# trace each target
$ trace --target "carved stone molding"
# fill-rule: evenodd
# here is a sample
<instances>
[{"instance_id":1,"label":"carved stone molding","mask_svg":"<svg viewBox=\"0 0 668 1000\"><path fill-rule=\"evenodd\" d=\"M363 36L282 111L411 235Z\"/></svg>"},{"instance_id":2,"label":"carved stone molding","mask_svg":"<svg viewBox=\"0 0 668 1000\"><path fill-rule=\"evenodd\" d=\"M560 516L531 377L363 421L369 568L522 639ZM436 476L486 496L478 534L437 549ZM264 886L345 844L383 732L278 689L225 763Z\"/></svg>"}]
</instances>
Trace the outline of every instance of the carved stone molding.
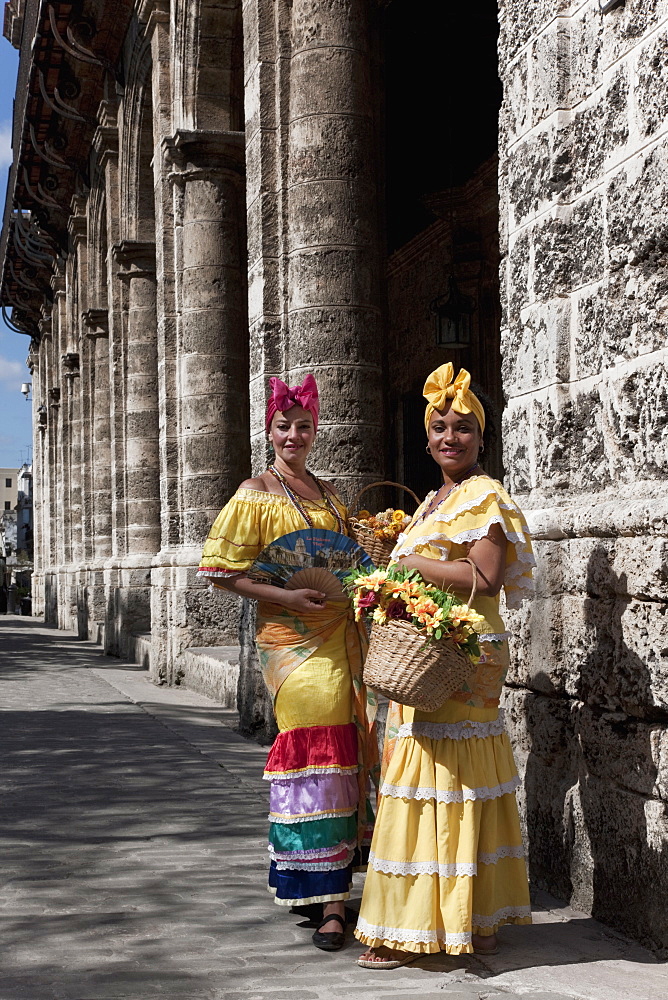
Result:
<instances>
[{"instance_id":1,"label":"carved stone molding","mask_svg":"<svg viewBox=\"0 0 668 1000\"><path fill-rule=\"evenodd\" d=\"M108 337L109 333L108 310L99 308L92 308L82 312L81 317L86 337L93 339L100 337Z\"/></svg>"},{"instance_id":2,"label":"carved stone molding","mask_svg":"<svg viewBox=\"0 0 668 1000\"><path fill-rule=\"evenodd\" d=\"M81 195L76 195L72 198L71 207L71 214L68 220L68 232L75 245L87 238L87 217L86 213L87 201L85 197Z\"/></svg>"},{"instance_id":3,"label":"carved stone molding","mask_svg":"<svg viewBox=\"0 0 668 1000\"><path fill-rule=\"evenodd\" d=\"M117 122L117 106L116 102L105 100L100 103L98 111L98 120L99 124L93 136L92 145L103 170L110 157L118 157L119 142Z\"/></svg>"},{"instance_id":4,"label":"carved stone molding","mask_svg":"<svg viewBox=\"0 0 668 1000\"><path fill-rule=\"evenodd\" d=\"M75 378L80 376L80 357L78 353L66 353L61 356L64 377L70 379Z\"/></svg>"},{"instance_id":5,"label":"carved stone molding","mask_svg":"<svg viewBox=\"0 0 668 1000\"><path fill-rule=\"evenodd\" d=\"M60 405L61 392L60 387L56 386L49 389L47 394L49 398L51 406L55 407L59 407Z\"/></svg>"},{"instance_id":6,"label":"carved stone molding","mask_svg":"<svg viewBox=\"0 0 668 1000\"><path fill-rule=\"evenodd\" d=\"M171 170L170 179L177 182L182 182L204 176L214 176L224 171L232 171L241 175L245 174L245 133L240 131L201 131L195 132L180 130L171 137L163 137L162 144L163 157Z\"/></svg>"},{"instance_id":7,"label":"carved stone molding","mask_svg":"<svg viewBox=\"0 0 668 1000\"><path fill-rule=\"evenodd\" d=\"M155 243L141 241L125 240L112 247L112 254L115 262L119 268L117 274L118 278L127 279L137 277L154 277L156 272L156 252Z\"/></svg>"},{"instance_id":8,"label":"carved stone molding","mask_svg":"<svg viewBox=\"0 0 668 1000\"><path fill-rule=\"evenodd\" d=\"M170 5L169 0L139 0L137 7L137 20L142 24L146 24L146 32L149 36L157 23L169 23L169 19L170 15L169 11Z\"/></svg>"}]
</instances>

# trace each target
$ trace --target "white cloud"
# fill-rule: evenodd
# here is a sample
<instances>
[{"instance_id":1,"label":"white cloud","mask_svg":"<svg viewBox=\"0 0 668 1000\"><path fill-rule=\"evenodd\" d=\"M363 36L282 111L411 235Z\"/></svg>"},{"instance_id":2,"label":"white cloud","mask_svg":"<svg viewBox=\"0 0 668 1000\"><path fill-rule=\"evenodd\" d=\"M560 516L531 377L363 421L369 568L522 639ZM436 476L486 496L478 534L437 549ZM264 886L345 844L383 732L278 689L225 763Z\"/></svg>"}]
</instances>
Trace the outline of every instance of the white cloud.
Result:
<instances>
[{"instance_id":1,"label":"white cloud","mask_svg":"<svg viewBox=\"0 0 668 1000\"><path fill-rule=\"evenodd\" d=\"M13 157L11 146L11 124L7 122L0 122L0 169L4 169L12 163Z\"/></svg>"},{"instance_id":2,"label":"white cloud","mask_svg":"<svg viewBox=\"0 0 668 1000\"><path fill-rule=\"evenodd\" d=\"M25 365L18 361L8 359L0 354L0 382L8 387L14 387L19 390L22 383L30 380L29 374Z\"/></svg>"}]
</instances>

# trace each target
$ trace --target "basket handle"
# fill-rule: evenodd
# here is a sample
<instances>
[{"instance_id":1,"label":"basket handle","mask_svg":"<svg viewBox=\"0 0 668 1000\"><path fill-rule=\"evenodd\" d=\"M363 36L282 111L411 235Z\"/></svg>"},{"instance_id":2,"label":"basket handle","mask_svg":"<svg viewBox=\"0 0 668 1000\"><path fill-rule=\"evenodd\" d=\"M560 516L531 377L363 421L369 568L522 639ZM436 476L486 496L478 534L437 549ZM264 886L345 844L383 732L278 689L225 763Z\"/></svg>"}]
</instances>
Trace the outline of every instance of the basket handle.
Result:
<instances>
[{"instance_id":1,"label":"basket handle","mask_svg":"<svg viewBox=\"0 0 668 1000\"><path fill-rule=\"evenodd\" d=\"M470 607L477 593L478 577L478 570L474 561L468 557L464 557L453 561L462 561L466 562L470 565L472 572L472 587L470 595L467 602L467 606Z\"/></svg>"},{"instance_id":2,"label":"basket handle","mask_svg":"<svg viewBox=\"0 0 668 1000\"><path fill-rule=\"evenodd\" d=\"M362 495L367 491L373 488L381 486L392 486L397 487L409 493L419 507L422 501L417 496L409 487L399 483L391 481L378 481L365 486L357 493L352 502L351 506L351 510L355 512L359 509L359 501Z\"/></svg>"}]
</instances>

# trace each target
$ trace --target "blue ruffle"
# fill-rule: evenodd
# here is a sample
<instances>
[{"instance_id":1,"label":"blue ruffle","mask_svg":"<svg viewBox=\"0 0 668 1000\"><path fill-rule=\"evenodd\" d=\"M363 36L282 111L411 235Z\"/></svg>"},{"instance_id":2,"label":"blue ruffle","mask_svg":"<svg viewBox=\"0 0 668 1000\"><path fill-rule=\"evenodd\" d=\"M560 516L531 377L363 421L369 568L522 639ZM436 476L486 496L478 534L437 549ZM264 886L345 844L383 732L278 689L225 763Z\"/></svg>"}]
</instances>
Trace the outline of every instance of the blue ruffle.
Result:
<instances>
[{"instance_id":1,"label":"blue ruffle","mask_svg":"<svg viewBox=\"0 0 668 1000\"><path fill-rule=\"evenodd\" d=\"M276 890L276 898L293 901L306 900L318 897L337 895L344 897L349 893L352 882L353 863L342 870L310 872L296 870L277 870L275 862L271 861L268 882L270 888Z\"/></svg>"}]
</instances>

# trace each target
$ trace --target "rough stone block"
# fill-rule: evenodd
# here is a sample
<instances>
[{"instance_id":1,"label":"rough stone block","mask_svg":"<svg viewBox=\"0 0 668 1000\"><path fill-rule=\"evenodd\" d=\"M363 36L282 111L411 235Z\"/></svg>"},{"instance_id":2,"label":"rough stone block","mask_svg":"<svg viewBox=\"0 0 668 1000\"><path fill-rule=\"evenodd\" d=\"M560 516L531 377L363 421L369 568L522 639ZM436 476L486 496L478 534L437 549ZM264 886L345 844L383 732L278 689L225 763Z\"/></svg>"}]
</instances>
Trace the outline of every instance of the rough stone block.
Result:
<instances>
[{"instance_id":1,"label":"rough stone block","mask_svg":"<svg viewBox=\"0 0 668 1000\"><path fill-rule=\"evenodd\" d=\"M516 322L522 309L529 303L531 295L529 284L530 250L530 239L529 232L525 228L514 239L511 235L509 247L508 264L507 312L508 322Z\"/></svg>"},{"instance_id":2,"label":"rough stone block","mask_svg":"<svg viewBox=\"0 0 668 1000\"><path fill-rule=\"evenodd\" d=\"M528 52L521 54L506 67L504 75L504 97L500 115L500 127L506 141L509 145L513 143L525 133L530 126L531 107L527 99L528 87Z\"/></svg>"},{"instance_id":3,"label":"rough stone block","mask_svg":"<svg viewBox=\"0 0 668 1000\"><path fill-rule=\"evenodd\" d=\"M351 49L359 49L367 35L365 4L348 0L329 0L325 3L320 0L295 0L292 6L291 37L293 53L309 48L324 49L331 47L344 46Z\"/></svg>"},{"instance_id":4,"label":"rough stone block","mask_svg":"<svg viewBox=\"0 0 668 1000\"><path fill-rule=\"evenodd\" d=\"M567 11L570 6L569 0L557 0L553 3L548 0L537 0L529 7L521 0L500 0L499 6L500 36L500 49L506 60L512 59L521 48L536 34L559 14Z\"/></svg>"},{"instance_id":5,"label":"rough stone block","mask_svg":"<svg viewBox=\"0 0 668 1000\"><path fill-rule=\"evenodd\" d=\"M557 18L531 43L529 60L530 82L530 97L532 109L532 122L534 126L548 117L555 111L566 106L570 85L570 33L567 22Z\"/></svg>"},{"instance_id":6,"label":"rough stone block","mask_svg":"<svg viewBox=\"0 0 668 1000\"><path fill-rule=\"evenodd\" d=\"M610 379L605 397L606 443L610 453L610 463L615 475L624 481L631 481L641 475L664 480L668 477L668 436L665 431L668 424L668 374L665 363L662 359L658 364L654 364L624 376Z\"/></svg>"},{"instance_id":7,"label":"rough stone block","mask_svg":"<svg viewBox=\"0 0 668 1000\"><path fill-rule=\"evenodd\" d=\"M290 116L292 120L320 114L331 115L334 108L339 115L351 115L359 118L368 116L369 127L373 121L370 110L364 115L364 100L360 95L368 95L369 110L371 106L370 66L368 60L360 57L360 53L352 49L329 47L321 48L315 47L294 54L291 61L291 75Z\"/></svg>"},{"instance_id":8,"label":"rough stone block","mask_svg":"<svg viewBox=\"0 0 668 1000\"><path fill-rule=\"evenodd\" d=\"M531 486L531 459L529 450L530 440L530 413L525 401L517 402L510 400L503 414L503 430L502 437L504 449L504 464L508 471L508 480L511 493L515 495L528 492Z\"/></svg>"},{"instance_id":9,"label":"rough stone block","mask_svg":"<svg viewBox=\"0 0 668 1000\"><path fill-rule=\"evenodd\" d=\"M297 184L291 189L288 200L289 250L294 251L309 247L321 247L328 244L364 248L373 246L377 222L374 210L375 204L375 184L336 178L323 180L312 180L305 184Z\"/></svg>"},{"instance_id":10,"label":"rough stone block","mask_svg":"<svg viewBox=\"0 0 668 1000\"><path fill-rule=\"evenodd\" d=\"M290 149L288 163L288 183L292 186L304 181L323 180L334 178L356 180L375 177L376 167L372 157L372 147L369 143L365 123L357 117L331 116L322 115L291 121L289 128Z\"/></svg>"},{"instance_id":11,"label":"rough stone block","mask_svg":"<svg viewBox=\"0 0 668 1000\"><path fill-rule=\"evenodd\" d=\"M570 52L570 102L576 104L587 98L593 93L600 81L601 71L601 39L606 27L602 19L591 16L591 10L586 8L580 13L569 18Z\"/></svg>"},{"instance_id":12,"label":"rough stone block","mask_svg":"<svg viewBox=\"0 0 668 1000\"><path fill-rule=\"evenodd\" d=\"M344 248L326 248L295 252L290 259L288 291L288 307L290 312L310 306L327 306L334 304L377 307L377 262L372 249Z\"/></svg>"},{"instance_id":13,"label":"rough stone block","mask_svg":"<svg viewBox=\"0 0 668 1000\"><path fill-rule=\"evenodd\" d=\"M508 329L502 332L501 343L503 383L507 394L513 395L552 381L569 381L570 367L570 300L554 299L549 302L523 310L519 317L514 317Z\"/></svg>"}]
</instances>

